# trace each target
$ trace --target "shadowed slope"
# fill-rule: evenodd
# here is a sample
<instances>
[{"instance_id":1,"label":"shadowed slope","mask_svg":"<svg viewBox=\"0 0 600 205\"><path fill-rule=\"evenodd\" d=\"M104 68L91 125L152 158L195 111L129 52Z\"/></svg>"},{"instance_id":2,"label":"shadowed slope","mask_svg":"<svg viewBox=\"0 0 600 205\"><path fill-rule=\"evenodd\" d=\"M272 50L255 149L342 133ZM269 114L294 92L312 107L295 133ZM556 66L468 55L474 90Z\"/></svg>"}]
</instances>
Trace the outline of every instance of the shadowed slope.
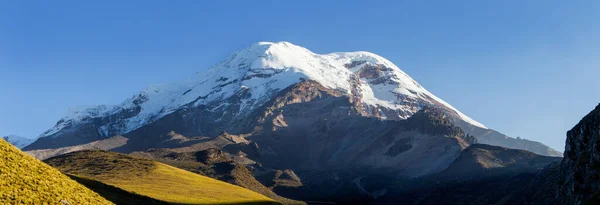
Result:
<instances>
[{"instance_id":1,"label":"shadowed slope","mask_svg":"<svg viewBox=\"0 0 600 205\"><path fill-rule=\"evenodd\" d=\"M458 158L446 169L440 174L444 177L467 178L485 177L495 175L504 175L525 172L532 172L541 170L549 164L553 162L557 162L562 159L559 157L554 157L542 156L528 151L522 150L511 149L503 147L481 144L474 144L464 150Z\"/></svg>"},{"instance_id":2,"label":"shadowed slope","mask_svg":"<svg viewBox=\"0 0 600 205\"><path fill-rule=\"evenodd\" d=\"M559 174L558 164L561 158L542 156L528 151L481 144L473 144L463 151L459 157L445 170L436 174L396 184L387 195L373 204L393 204L397 201L403 201L403 204L436 205L481 205L486 204L501 205L524 204L557 204L554 198Z\"/></svg>"},{"instance_id":3,"label":"shadowed slope","mask_svg":"<svg viewBox=\"0 0 600 205\"><path fill-rule=\"evenodd\" d=\"M196 174L154 161L106 151L80 151L48 159L44 161L66 173L95 180L132 192L170 203L177 204L238 204L253 203L276 204L273 200L257 193L243 188Z\"/></svg>"},{"instance_id":4,"label":"shadowed slope","mask_svg":"<svg viewBox=\"0 0 600 205\"><path fill-rule=\"evenodd\" d=\"M113 204L104 198L74 181L57 170L22 152L7 142L0 139L0 204Z\"/></svg>"},{"instance_id":5,"label":"shadowed slope","mask_svg":"<svg viewBox=\"0 0 600 205\"><path fill-rule=\"evenodd\" d=\"M108 200L118 205L136 204L153 205L166 205L170 203L161 201L145 196L139 195L135 193L124 190L117 187L113 186L94 180L76 176L72 175L67 175L74 180L99 194Z\"/></svg>"}]
</instances>

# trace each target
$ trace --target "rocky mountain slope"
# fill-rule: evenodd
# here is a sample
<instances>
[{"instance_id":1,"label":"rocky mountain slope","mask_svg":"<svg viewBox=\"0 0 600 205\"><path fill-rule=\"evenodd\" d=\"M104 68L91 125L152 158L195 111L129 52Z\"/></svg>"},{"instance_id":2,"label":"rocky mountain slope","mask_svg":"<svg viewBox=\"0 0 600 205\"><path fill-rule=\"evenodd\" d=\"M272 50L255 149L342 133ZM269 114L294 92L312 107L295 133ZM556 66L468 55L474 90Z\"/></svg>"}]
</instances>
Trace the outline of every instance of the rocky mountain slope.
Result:
<instances>
[{"instance_id":1,"label":"rocky mountain slope","mask_svg":"<svg viewBox=\"0 0 600 205\"><path fill-rule=\"evenodd\" d=\"M555 194L558 186L559 170L559 163L562 158L542 156L526 151L481 144L475 144L464 150L459 157L445 170L436 174L419 178L387 185L388 193L378 199L374 200L373 204L396 204L401 201L405 204L433 205L456 204L468 205L491 204L500 205L523 204L558 204Z\"/></svg>"},{"instance_id":2,"label":"rocky mountain slope","mask_svg":"<svg viewBox=\"0 0 600 205\"><path fill-rule=\"evenodd\" d=\"M57 170L24 153L4 140L0 139L0 204L98 204L113 204L96 193L79 184Z\"/></svg>"},{"instance_id":3,"label":"rocky mountain slope","mask_svg":"<svg viewBox=\"0 0 600 205\"><path fill-rule=\"evenodd\" d=\"M520 150L513 150L485 145L473 145L464 151L458 159L445 170L438 174L431 176L390 186L388 194L377 200L372 204L396 204L399 200L406 204L494 204L498 205L521 204L562 204L591 205L600 203L600 189L597 182L600 177L598 156L600 144L600 104L567 133L564 157L559 163L557 158L553 158L540 156Z\"/></svg>"},{"instance_id":4,"label":"rocky mountain slope","mask_svg":"<svg viewBox=\"0 0 600 205\"><path fill-rule=\"evenodd\" d=\"M20 149L21 149L35 141L35 139L33 139L22 137L15 135L10 135L2 137L4 140L12 144L16 147Z\"/></svg>"},{"instance_id":5,"label":"rocky mountain slope","mask_svg":"<svg viewBox=\"0 0 600 205\"><path fill-rule=\"evenodd\" d=\"M438 175L445 177L447 180L453 178L464 180L465 179L481 178L498 175L506 175L511 173L534 172L541 170L549 164L558 162L562 159L559 157L550 157L538 155L529 151L510 149L502 147L480 144L474 144L463 151L459 157L447 168Z\"/></svg>"},{"instance_id":6,"label":"rocky mountain slope","mask_svg":"<svg viewBox=\"0 0 600 205\"><path fill-rule=\"evenodd\" d=\"M152 126L166 126L185 136L202 136L214 138L224 131L236 134L249 134L248 125L253 124L247 119L256 119L257 109L263 108L283 91L308 81L313 82L313 87L319 86L331 96L331 100L335 98L345 107L330 105L334 108L351 109L361 116L374 119L395 121L407 119L425 107L434 107L445 112L453 123L483 143L527 150L544 155L557 155L557 152L540 143L511 138L490 129L470 118L429 92L391 62L377 55L366 52L356 52L316 54L307 49L285 42L274 43L262 42L250 46L233 54L229 58L207 70L181 82L152 86L118 105L74 108L53 127L41 135L37 141L24 150L51 149L84 144L118 135L127 135L142 129L153 130ZM274 107L287 107L287 105L278 105ZM178 131L177 126L186 128ZM308 100L297 99L300 103ZM314 96L304 96L313 99Z\"/></svg>"},{"instance_id":7,"label":"rocky mountain slope","mask_svg":"<svg viewBox=\"0 0 600 205\"><path fill-rule=\"evenodd\" d=\"M583 204L595 204L600 203L600 104L580 121L580 122L567 132L567 136L564 157L561 166L561 180L565 183L561 186L560 193L565 204L572 204L576 205Z\"/></svg>"}]
</instances>

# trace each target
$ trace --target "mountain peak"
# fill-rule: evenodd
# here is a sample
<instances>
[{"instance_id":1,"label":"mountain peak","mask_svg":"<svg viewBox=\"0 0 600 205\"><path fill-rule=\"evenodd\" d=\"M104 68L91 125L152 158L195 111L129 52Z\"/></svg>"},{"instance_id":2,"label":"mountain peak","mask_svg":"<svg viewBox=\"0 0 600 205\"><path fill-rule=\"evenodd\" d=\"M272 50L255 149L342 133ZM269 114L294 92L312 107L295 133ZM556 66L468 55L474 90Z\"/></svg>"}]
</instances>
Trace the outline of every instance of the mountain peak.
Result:
<instances>
[{"instance_id":1,"label":"mountain peak","mask_svg":"<svg viewBox=\"0 0 600 205\"><path fill-rule=\"evenodd\" d=\"M232 67L243 68L243 65L248 65L250 69L287 69L298 69L304 71L320 66L324 66L329 69L342 68L347 67L343 65L359 62L386 65L384 66L400 70L399 68L386 59L376 54L364 51L348 52L337 52L325 54L317 54L306 48L284 41L279 42L261 42L255 43L243 49L232 54L228 59L221 63L212 67L218 67L223 66L228 68Z\"/></svg>"},{"instance_id":2,"label":"mountain peak","mask_svg":"<svg viewBox=\"0 0 600 205\"><path fill-rule=\"evenodd\" d=\"M111 105L73 109L51 129L45 132L42 136L52 136L81 122L97 118L106 118L106 124L97 130L103 136L107 137L129 132L186 106L194 107L220 101L235 95L245 95L236 116L242 116L270 100L271 96L287 87L306 79L315 81L325 87L343 92L364 106L363 114L369 116L378 116L385 119L406 119L425 106L443 107L454 115L472 125L483 128L486 126L471 119L429 92L394 64L381 56L367 52L338 52L326 54L317 54L303 47L287 42L258 42L232 54L225 60L185 81L151 86L131 98L116 106Z\"/></svg>"}]
</instances>

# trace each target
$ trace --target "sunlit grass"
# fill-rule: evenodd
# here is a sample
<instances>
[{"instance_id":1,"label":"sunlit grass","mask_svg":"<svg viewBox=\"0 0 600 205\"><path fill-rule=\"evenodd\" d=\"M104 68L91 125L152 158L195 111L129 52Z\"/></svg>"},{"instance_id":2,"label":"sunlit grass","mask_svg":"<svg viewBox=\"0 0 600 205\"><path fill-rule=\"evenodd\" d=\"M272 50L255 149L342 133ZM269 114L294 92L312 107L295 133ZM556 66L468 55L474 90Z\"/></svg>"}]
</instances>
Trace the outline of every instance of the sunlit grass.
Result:
<instances>
[{"instance_id":1,"label":"sunlit grass","mask_svg":"<svg viewBox=\"0 0 600 205\"><path fill-rule=\"evenodd\" d=\"M99 151L87 151L47 160L48 163L58 168L67 173L100 181L107 184L118 187L127 191L133 192L163 201L179 204L231 204L261 202L268 204L278 204L271 199L260 194L238 186L233 185L154 161L133 157L121 154Z\"/></svg>"},{"instance_id":2,"label":"sunlit grass","mask_svg":"<svg viewBox=\"0 0 600 205\"><path fill-rule=\"evenodd\" d=\"M0 138L0 204L63 204L67 202L71 204L113 204L96 193L79 184L57 170L30 156L25 154L5 141Z\"/></svg>"},{"instance_id":3,"label":"sunlit grass","mask_svg":"<svg viewBox=\"0 0 600 205\"><path fill-rule=\"evenodd\" d=\"M252 191L236 186L176 168L161 163L157 163L156 167L148 174L141 177L129 179L106 180L106 183L114 185L126 190L131 191L157 199L169 202L189 204L210 204L272 201L271 199Z\"/></svg>"}]
</instances>

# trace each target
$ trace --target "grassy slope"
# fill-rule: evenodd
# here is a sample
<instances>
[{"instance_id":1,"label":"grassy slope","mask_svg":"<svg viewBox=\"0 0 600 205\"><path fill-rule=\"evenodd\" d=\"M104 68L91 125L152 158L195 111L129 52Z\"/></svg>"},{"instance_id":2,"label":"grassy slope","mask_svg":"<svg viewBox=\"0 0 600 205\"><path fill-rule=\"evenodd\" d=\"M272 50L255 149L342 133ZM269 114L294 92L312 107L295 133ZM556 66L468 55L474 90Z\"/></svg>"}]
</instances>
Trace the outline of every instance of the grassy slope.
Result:
<instances>
[{"instance_id":1,"label":"grassy slope","mask_svg":"<svg viewBox=\"0 0 600 205\"><path fill-rule=\"evenodd\" d=\"M157 200L152 198L127 191L114 186L109 185L95 180L79 177L72 175L67 175L74 180L92 190L104 197L108 200L118 205L138 204L149 205L168 205L169 203Z\"/></svg>"},{"instance_id":2,"label":"grassy slope","mask_svg":"<svg viewBox=\"0 0 600 205\"><path fill-rule=\"evenodd\" d=\"M237 185L256 192L268 197L278 202L289 205L306 205L305 202L285 198L278 195L255 179L252 172L250 171L242 165L226 160L215 164L208 164L198 161L196 152L175 153L166 149L152 153L144 152L138 152L132 153L129 155L138 156L142 158L151 159L179 168L205 176L227 182L231 184Z\"/></svg>"},{"instance_id":3,"label":"grassy slope","mask_svg":"<svg viewBox=\"0 0 600 205\"><path fill-rule=\"evenodd\" d=\"M65 173L100 181L107 184L115 186L128 191L147 196L163 201L180 204L234 204L262 202L276 204L273 200L252 191L190 172L157 162L121 154L103 151L83 151L67 154L46 160L47 163L58 168Z\"/></svg>"},{"instance_id":4,"label":"grassy slope","mask_svg":"<svg viewBox=\"0 0 600 205\"><path fill-rule=\"evenodd\" d=\"M71 204L113 204L96 193L79 184L57 170L22 152L5 141L0 139L0 204L63 204L63 202L67 202Z\"/></svg>"}]
</instances>

